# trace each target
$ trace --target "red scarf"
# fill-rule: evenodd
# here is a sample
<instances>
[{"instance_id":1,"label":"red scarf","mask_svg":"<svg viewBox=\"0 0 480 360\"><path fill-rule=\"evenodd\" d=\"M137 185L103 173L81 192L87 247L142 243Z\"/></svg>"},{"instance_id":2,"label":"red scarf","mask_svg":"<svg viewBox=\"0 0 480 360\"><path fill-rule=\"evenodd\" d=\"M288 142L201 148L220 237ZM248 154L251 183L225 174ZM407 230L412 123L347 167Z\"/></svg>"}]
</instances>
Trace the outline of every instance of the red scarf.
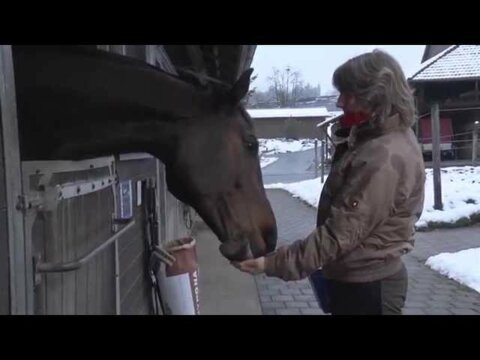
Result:
<instances>
[{"instance_id":1,"label":"red scarf","mask_svg":"<svg viewBox=\"0 0 480 360\"><path fill-rule=\"evenodd\" d=\"M363 113L358 113L346 112L342 118L340 119L340 123L343 128L350 128L355 125L359 125L364 123L368 121L370 117L370 115Z\"/></svg>"}]
</instances>

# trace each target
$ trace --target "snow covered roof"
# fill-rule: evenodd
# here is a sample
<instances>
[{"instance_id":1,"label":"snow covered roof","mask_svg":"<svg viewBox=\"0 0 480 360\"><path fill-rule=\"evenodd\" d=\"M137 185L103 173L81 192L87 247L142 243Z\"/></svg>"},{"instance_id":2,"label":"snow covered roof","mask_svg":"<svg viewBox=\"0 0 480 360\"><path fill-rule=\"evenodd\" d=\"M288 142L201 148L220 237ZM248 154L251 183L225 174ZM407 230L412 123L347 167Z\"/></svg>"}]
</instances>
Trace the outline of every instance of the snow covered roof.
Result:
<instances>
[{"instance_id":1,"label":"snow covered roof","mask_svg":"<svg viewBox=\"0 0 480 360\"><path fill-rule=\"evenodd\" d=\"M309 117L328 117L331 113L324 107L310 108L287 108L265 109L247 109L247 111L252 118L287 118L292 117L296 118Z\"/></svg>"},{"instance_id":2,"label":"snow covered roof","mask_svg":"<svg viewBox=\"0 0 480 360\"><path fill-rule=\"evenodd\" d=\"M410 80L415 81L455 80L464 79L471 79L480 78L480 45L453 45L421 64L420 69L411 76Z\"/></svg>"},{"instance_id":3,"label":"snow covered roof","mask_svg":"<svg viewBox=\"0 0 480 360\"><path fill-rule=\"evenodd\" d=\"M331 113L330 111L330 116L328 117L323 121L317 124L317 127L322 127L326 125L334 122L338 120L344 113L343 111L332 111Z\"/></svg>"}]
</instances>

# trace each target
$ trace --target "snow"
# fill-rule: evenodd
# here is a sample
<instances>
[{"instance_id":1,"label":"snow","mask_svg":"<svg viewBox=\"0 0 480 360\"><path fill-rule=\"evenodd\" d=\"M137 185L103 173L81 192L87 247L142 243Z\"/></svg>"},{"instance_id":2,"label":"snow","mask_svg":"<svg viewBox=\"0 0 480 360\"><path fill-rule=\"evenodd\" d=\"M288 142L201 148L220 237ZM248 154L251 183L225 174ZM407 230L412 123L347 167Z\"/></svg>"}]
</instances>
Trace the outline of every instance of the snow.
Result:
<instances>
[{"instance_id":1,"label":"snow","mask_svg":"<svg viewBox=\"0 0 480 360\"><path fill-rule=\"evenodd\" d=\"M444 211L433 209L434 200L433 187L433 175L431 169L426 169L425 198L423 213L420 219L415 225L420 228L427 226L428 223L435 222L454 223L464 217L468 217L475 214L480 213L480 167L464 166L466 167L451 167L442 169L441 177L442 183L442 195ZM313 206L317 207L323 185L320 178L300 182L287 184L278 183L265 186L265 188L274 189L283 189L289 192Z\"/></svg>"},{"instance_id":2,"label":"snow","mask_svg":"<svg viewBox=\"0 0 480 360\"><path fill-rule=\"evenodd\" d=\"M426 265L451 279L455 280L462 284L471 288L480 293L480 248L474 248L465 250L454 253L443 253L427 258Z\"/></svg>"},{"instance_id":3,"label":"snow","mask_svg":"<svg viewBox=\"0 0 480 360\"><path fill-rule=\"evenodd\" d=\"M293 117L297 118L302 117L326 117L330 116L330 112L328 111L326 107L313 107L311 108L287 108L265 109L247 109L247 111L252 118L286 118Z\"/></svg>"},{"instance_id":4,"label":"snow","mask_svg":"<svg viewBox=\"0 0 480 360\"><path fill-rule=\"evenodd\" d=\"M291 140L283 138L278 138L274 139L258 139L259 143L260 154L263 156L266 155L272 155L282 153L295 152L308 150L314 148L314 140L310 139L296 140Z\"/></svg>"},{"instance_id":5,"label":"snow","mask_svg":"<svg viewBox=\"0 0 480 360\"><path fill-rule=\"evenodd\" d=\"M317 206L323 186L319 177L314 179L299 182L286 184L280 183L265 185L265 189L283 189L291 193L294 197L299 198L305 201L309 204L315 207Z\"/></svg>"},{"instance_id":6,"label":"snow","mask_svg":"<svg viewBox=\"0 0 480 360\"><path fill-rule=\"evenodd\" d=\"M261 168L263 168L269 165L278 160L278 158L276 157L264 157L266 158L261 158L260 161Z\"/></svg>"},{"instance_id":7,"label":"snow","mask_svg":"<svg viewBox=\"0 0 480 360\"><path fill-rule=\"evenodd\" d=\"M425 200L424 212L420 220L424 222L441 222L452 223L463 217L467 217L480 212L480 167L464 166L466 167L451 167L442 169L441 175L442 198L444 210L433 210L434 199L433 186L433 176L432 169L426 169ZM418 224L416 225L425 225L424 223Z\"/></svg>"}]
</instances>

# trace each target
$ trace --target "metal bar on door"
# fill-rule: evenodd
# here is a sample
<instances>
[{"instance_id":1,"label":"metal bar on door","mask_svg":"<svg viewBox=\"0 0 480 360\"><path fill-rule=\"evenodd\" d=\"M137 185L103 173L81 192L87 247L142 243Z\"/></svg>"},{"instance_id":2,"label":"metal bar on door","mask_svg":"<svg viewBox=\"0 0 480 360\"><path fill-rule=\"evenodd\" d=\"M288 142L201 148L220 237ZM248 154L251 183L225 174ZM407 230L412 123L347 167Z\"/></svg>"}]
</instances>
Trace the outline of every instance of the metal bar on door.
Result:
<instances>
[{"instance_id":1,"label":"metal bar on door","mask_svg":"<svg viewBox=\"0 0 480 360\"><path fill-rule=\"evenodd\" d=\"M133 220L121 230L106 241L88 253L83 256L79 258L69 262L59 263L48 263L40 262L36 263L36 273L46 273L63 272L74 271L80 268L87 263L93 258L124 234L131 228L135 225L135 220Z\"/></svg>"}]
</instances>

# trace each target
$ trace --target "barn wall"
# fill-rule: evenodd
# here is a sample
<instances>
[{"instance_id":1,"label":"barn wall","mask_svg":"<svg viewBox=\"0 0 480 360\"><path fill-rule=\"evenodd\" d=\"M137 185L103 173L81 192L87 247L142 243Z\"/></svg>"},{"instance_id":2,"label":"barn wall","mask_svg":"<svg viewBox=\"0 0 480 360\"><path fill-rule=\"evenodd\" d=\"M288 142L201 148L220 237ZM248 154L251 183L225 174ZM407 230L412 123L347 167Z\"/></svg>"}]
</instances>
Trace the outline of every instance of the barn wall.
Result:
<instances>
[{"instance_id":1,"label":"barn wall","mask_svg":"<svg viewBox=\"0 0 480 360\"><path fill-rule=\"evenodd\" d=\"M256 136L259 138L287 138L304 139L308 138L313 139L318 139L322 137L322 133L317 129L317 124L325 120L324 116L314 118L262 118L253 119Z\"/></svg>"},{"instance_id":2,"label":"barn wall","mask_svg":"<svg viewBox=\"0 0 480 360\"><path fill-rule=\"evenodd\" d=\"M0 315L9 314L9 299L10 295L9 282L9 270L8 247L8 232L6 192L5 185L5 171L3 141L2 125L0 127ZM0 113L0 125L1 123L1 111Z\"/></svg>"}]
</instances>

